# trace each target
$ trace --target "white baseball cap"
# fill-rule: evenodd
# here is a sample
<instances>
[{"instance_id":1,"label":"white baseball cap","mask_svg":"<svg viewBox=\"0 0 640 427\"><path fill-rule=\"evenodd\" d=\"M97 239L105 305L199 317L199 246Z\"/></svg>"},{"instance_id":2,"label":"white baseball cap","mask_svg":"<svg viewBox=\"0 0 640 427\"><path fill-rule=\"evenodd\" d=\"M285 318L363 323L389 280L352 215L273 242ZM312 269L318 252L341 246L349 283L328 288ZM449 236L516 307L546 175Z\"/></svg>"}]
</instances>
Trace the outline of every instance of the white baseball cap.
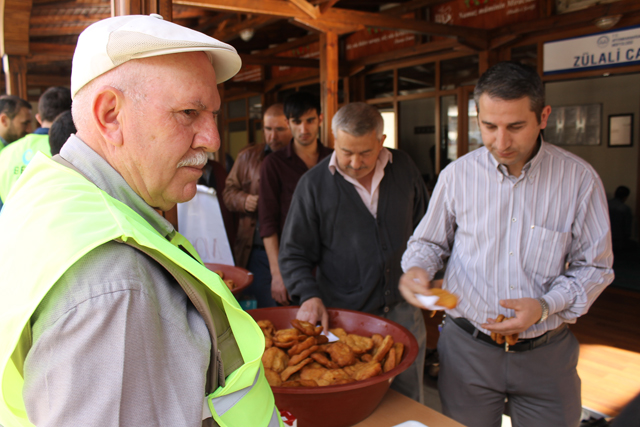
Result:
<instances>
[{"instance_id":1,"label":"white baseball cap","mask_svg":"<svg viewBox=\"0 0 640 427\"><path fill-rule=\"evenodd\" d=\"M95 78L130 60L177 53L202 51L206 53L214 68L218 84L233 77L241 68L241 60L235 49L231 46L197 31L163 20L161 15L152 14L148 15L131 15L112 17L96 22L85 29L79 36L72 63L71 82L72 98L84 86Z\"/></svg>"}]
</instances>

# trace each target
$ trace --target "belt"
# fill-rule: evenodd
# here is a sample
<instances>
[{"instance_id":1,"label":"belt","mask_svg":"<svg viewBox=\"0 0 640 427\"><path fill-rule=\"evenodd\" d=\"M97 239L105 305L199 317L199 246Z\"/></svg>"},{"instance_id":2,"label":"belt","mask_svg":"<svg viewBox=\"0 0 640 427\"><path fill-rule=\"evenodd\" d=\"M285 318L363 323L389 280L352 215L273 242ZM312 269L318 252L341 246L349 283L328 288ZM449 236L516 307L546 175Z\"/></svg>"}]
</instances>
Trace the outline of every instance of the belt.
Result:
<instances>
[{"instance_id":1,"label":"belt","mask_svg":"<svg viewBox=\"0 0 640 427\"><path fill-rule=\"evenodd\" d=\"M471 335L475 338L497 347L504 348L506 352L520 352L532 350L548 342L552 338L562 332L566 328L566 324L564 323L556 329L549 331L538 337L529 339L521 339L514 345L510 345L506 342L503 344L499 344L491 339L490 335L488 335L475 328L471 322L465 318L456 318L449 316L446 317L450 319L463 330Z\"/></svg>"}]
</instances>

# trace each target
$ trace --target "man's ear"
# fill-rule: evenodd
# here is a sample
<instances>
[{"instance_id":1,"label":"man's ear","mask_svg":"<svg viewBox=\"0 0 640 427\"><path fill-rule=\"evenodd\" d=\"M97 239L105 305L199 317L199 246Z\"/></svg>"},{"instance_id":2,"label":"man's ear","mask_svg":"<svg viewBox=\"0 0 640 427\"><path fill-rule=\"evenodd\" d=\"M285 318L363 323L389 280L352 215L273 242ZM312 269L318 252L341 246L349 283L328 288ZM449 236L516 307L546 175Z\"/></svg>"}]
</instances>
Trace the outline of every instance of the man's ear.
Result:
<instances>
[{"instance_id":1,"label":"man's ear","mask_svg":"<svg viewBox=\"0 0 640 427\"><path fill-rule=\"evenodd\" d=\"M35 117L38 122L41 127L42 125L42 121L41 117L39 113L36 113Z\"/></svg>"},{"instance_id":2,"label":"man's ear","mask_svg":"<svg viewBox=\"0 0 640 427\"><path fill-rule=\"evenodd\" d=\"M318 123L321 124L322 124L323 118L323 114L319 114L318 117Z\"/></svg>"},{"instance_id":3,"label":"man's ear","mask_svg":"<svg viewBox=\"0 0 640 427\"><path fill-rule=\"evenodd\" d=\"M100 133L105 141L110 144L116 146L122 145L123 140L120 116L123 108L124 96L120 90L109 86L105 86L98 91L94 98L92 106L92 116L97 129Z\"/></svg>"},{"instance_id":4,"label":"man's ear","mask_svg":"<svg viewBox=\"0 0 640 427\"><path fill-rule=\"evenodd\" d=\"M4 128L8 128L9 126L10 120L6 113L0 113L0 123Z\"/></svg>"}]
</instances>

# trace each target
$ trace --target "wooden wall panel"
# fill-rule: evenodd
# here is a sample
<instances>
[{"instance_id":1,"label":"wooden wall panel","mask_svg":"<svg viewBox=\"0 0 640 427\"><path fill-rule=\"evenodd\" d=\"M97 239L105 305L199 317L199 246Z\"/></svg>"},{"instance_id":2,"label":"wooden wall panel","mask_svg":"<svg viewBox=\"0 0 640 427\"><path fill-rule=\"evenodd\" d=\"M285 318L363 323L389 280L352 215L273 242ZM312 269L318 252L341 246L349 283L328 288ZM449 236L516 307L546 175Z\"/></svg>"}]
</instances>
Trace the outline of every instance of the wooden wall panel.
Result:
<instances>
[{"instance_id":1,"label":"wooden wall panel","mask_svg":"<svg viewBox=\"0 0 640 427\"><path fill-rule=\"evenodd\" d=\"M12 55L25 56L29 54L29 21L32 5L32 0L5 0L0 2L0 55L4 56L5 54Z\"/></svg>"}]
</instances>

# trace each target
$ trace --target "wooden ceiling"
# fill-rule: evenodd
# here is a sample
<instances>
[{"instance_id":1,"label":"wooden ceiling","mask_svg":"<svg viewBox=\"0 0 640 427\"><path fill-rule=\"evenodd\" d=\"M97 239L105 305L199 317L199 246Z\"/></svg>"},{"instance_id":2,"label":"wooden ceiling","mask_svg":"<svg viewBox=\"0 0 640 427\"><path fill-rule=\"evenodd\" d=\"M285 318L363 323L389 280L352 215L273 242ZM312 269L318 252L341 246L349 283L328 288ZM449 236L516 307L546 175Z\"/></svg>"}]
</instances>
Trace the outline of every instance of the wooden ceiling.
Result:
<instances>
[{"instance_id":1,"label":"wooden ceiling","mask_svg":"<svg viewBox=\"0 0 640 427\"><path fill-rule=\"evenodd\" d=\"M553 0L538 0L539 18L530 22L489 30L433 23L428 19L429 8L446 0L397 0L393 3L383 0L172 0L172 21L232 44L242 56L245 63L250 64L317 67L317 60L276 57L278 53L317 40L320 32L331 32L344 35L369 27L402 30L422 35L425 42L431 36L442 36L448 39L433 44L482 51L494 49L512 44L550 32L592 26L595 19L608 15L622 15L618 26L640 24L640 0L622 0L594 6L576 12L554 15ZM111 16L111 2L120 0L5 0L0 2L6 8L31 3L28 31L28 51L26 59L29 86L68 85L73 52L78 35L91 23ZM435 49L425 44L406 55L422 55ZM255 34L246 41L240 38L240 32L251 28ZM6 13L3 19L5 35L10 26ZM362 66L363 60L356 64L340 64L353 67ZM406 13L415 13L416 19L407 18Z\"/></svg>"}]
</instances>

